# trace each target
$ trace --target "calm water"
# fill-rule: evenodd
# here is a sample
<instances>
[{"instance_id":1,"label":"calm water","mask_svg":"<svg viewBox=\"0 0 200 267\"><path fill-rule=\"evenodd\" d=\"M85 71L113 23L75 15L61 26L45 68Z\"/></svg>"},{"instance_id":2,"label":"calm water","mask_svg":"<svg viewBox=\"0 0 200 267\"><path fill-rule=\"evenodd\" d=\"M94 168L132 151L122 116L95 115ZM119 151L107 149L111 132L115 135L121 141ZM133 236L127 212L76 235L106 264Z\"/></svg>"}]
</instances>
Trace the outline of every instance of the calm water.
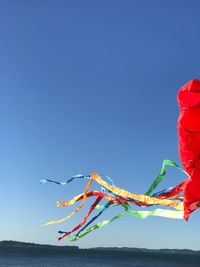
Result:
<instances>
[{"instance_id":1,"label":"calm water","mask_svg":"<svg viewBox=\"0 0 200 267\"><path fill-rule=\"evenodd\" d=\"M172 255L149 253L137 253L122 251L123 252L109 251L81 251L77 252L68 252L64 255L54 254L56 255L48 254L42 255L37 253L33 255L22 253L0 253L0 267L6 267L10 266L21 267L59 267L63 266L78 267L117 267L136 266L140 267L144 266L149 267L190 267L200 267L200 255Z\"/></svg>"}]
</instances>

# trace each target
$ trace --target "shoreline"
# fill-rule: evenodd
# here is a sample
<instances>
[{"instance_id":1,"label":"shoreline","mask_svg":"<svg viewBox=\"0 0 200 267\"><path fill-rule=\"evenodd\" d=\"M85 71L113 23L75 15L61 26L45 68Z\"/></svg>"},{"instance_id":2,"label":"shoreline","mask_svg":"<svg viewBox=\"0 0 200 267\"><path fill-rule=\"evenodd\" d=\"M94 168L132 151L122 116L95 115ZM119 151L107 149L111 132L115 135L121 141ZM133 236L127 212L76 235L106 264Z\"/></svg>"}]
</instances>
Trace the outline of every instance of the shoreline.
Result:
<instances>
[{"instance_id":1,"label":"shoreline","mask_svg":"<svg viewBox=\"0 0 200 267\"><path fill-rule=\"evenodd\" d=\"M3 240L5 241L0 241L0 253L37 253L58 254L58 253L65 254L66 252L81 253L87 252L88 253L112 253L121 253L125 252L129 254L129 253L140 254L165 254L170 255L168 254L175 255L200 255L200 250L182 249L149 249L145 248L123 247L104 247L84 248L80 248L77 246L62 246L43 244L39 244L27 242L14 241L10 240Z\"/></svg>"}]
</instances>

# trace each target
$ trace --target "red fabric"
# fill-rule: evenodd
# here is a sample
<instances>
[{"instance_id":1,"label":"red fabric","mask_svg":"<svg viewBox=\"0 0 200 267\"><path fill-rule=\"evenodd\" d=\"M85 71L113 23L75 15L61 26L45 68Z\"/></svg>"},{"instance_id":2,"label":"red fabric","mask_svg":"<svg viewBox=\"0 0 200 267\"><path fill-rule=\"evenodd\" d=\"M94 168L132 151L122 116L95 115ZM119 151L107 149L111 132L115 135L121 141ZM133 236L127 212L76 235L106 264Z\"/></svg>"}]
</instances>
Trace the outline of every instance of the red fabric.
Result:
<instances>
[{"instance_id":1,"label":"red fabric","mask_svg":"<svg viewBox=\"0 0 200 267\"><path fill-rule=\"evenodd\" d=\"M194 202L200 201L200 80L192 80L188 82L180 89L177 97L180 109L180 113L178 121L178 127L179 149L179 153L181 161L185 169L189 175L184 191L184 219L188 220L190 213L195 209L190 207L193 206Z\"/></svg>"}]
</instances>

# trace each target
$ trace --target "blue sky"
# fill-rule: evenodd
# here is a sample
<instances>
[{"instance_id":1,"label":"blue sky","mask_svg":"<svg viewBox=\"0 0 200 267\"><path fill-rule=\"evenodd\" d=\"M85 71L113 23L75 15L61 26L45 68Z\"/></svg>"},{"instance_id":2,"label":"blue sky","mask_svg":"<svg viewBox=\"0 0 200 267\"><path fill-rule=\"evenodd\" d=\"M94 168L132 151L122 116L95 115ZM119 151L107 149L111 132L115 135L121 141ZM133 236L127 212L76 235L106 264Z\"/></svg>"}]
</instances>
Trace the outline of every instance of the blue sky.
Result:
<instances>
[{"instance_id":1,"label":"blue sky","mask_svg":"<svg viewBox=\"0 0 200 267\"><path fill-rule=\"evenodd\" d=\"M159 173L163 159L170 159L179 163L176 126L178 113L176 97L178 90L186 81L199 76L200 64L199 56L200 38L199 32L200 24L199 13L200 5L199 1L115 1L24 1L0 0L0 7L0 126L1 130L0 147L0 173L1 181L0 208L1 212L0 231L0 240L14 240L63 245L72 245L67 241L57 242L57 230L70 230L82 218L92 200L89 200L84 210L65 223L40 229L36 226L49 220L63 217L71 211L74 207L68 209L56 208L55 204L56 200L68 200L83 190L85 183L78 180L66 187L61 187L51 184L40 185L40 179L45 178L63 180L79 173L86 174L97 171L112 177L116 184L135 193L143 193ZM199 249L199 229L200 211L191 215L189 223L184 221L153 218L144 220L134 219L128 216L102 229L98 230L74 244L83 247L106 246L120 246L158 248L184 248ZM168 174L160 189L175 185L186 177L175 170L168 169ZM103 219L118 214L121 210L116 208L104 214Z\"/></svg>"}]
</instances>

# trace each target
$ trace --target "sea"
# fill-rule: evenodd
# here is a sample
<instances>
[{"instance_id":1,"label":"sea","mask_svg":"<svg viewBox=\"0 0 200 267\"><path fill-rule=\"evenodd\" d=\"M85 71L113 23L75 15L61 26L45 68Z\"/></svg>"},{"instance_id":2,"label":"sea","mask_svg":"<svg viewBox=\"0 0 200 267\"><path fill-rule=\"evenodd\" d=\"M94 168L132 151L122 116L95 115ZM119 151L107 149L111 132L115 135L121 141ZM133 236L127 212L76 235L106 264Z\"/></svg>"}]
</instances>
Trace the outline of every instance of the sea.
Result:
<instances>
[{"instance_id":1,"label":"sea","mask_svg":"<svg viewBox=\"0 0 200 267\"><path fill-rule=\"evenodd\" d=\"M13 266L18 267L64 267L66 266L73 267L127 267L131 266L144 267L200 267L200 254L190 253L181 254L177 253L147 252L134 251L106 250L86 249L82 250L78 249L79 250L74 250L63 252L48 250L38 252L38 251L29 252L22 250L8 252L0 251L0 267L9 267Z\"/></svg>"}]
</instances>

